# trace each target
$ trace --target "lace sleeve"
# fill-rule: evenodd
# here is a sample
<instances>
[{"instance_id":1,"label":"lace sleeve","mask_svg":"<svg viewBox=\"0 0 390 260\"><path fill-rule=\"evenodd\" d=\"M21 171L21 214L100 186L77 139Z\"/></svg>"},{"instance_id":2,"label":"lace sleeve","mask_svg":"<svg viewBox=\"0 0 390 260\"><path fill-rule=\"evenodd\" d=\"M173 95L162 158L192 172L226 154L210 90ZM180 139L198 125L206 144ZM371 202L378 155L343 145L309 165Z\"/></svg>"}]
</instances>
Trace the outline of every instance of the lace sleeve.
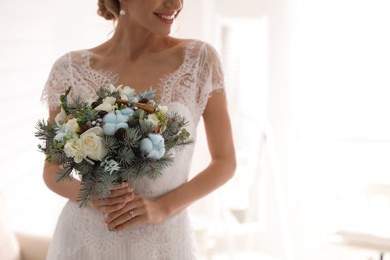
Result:
<instances>
[{"instance_id":1,"label":"lace sleeve","mask_svg":"<svg viewBox=\"0 0 390 260\"><path fill-rule=\"evenodd\" d=\"M60 104L59 98L61 94L68 89L71 84L72 80L71 81L72 75L70 67L70 54L65 54L56 61L53 66L51 70L46 83L42 92L41 101L47 105L49 109L53 109L57 108Z\"/></svg>"},{"instance_id":2,"label":"lace sleeve","mask_svg":"<svg viewBox=\"0 0 390 260\"><path fill-rule=\"evenodd\" d=\"M214 47L209 44L205 43L201 51L199 59L199 65L198 72L199 70L198 81L199 96L198 99L198 107L197 105L199 115L202 115L207 104L208 100L215 91L220 91L225 92L225 88L224 75L222 65L217 52Z\"/></svg>"}]
</instances>

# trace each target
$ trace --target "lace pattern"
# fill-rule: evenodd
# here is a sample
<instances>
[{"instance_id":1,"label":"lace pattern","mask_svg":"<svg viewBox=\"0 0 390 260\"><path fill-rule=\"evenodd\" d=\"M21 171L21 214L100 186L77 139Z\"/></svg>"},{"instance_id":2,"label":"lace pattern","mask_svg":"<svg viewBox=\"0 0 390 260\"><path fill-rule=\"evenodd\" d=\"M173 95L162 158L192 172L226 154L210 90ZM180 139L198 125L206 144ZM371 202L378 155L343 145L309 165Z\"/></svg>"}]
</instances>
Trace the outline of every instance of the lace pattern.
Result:
<instances>
[{"instance_id":1,"label":"lace pattern","mask_svg":"<svg viewBox=\"0 0 390 260\"><path fill-rule=\"evenodd\" d=\"M208 100L213 91L220 90L224 91L224 77L221 64L216 50L209 44L201 41L193 40L186 44L185 51L184 60L181 66L174 72L161 78L159 86L161 93L161 104L168 104L174 102L178 102L186 105L192 113L192 116L195 123L199 120L206 106ZM91 53L87 50L81 50L68 53L59 58L54 64L50 73L42 94L41 100L52 109L59 107L59 97L69 86L73 87L70 97L79 97L86 99L94 98L96 90L103 86L110 84L119 85L117 81L118 76L108 72L97 71L91 68Z\"/></svg>"},{"instance_id":2,"label":"lace pattern","mask_svg":"<svg viewBox=\"0 0 390 260\"><path fill-rule=\"evenodd\" d=\"M192 234L187 214L185 210L162 223L155 225L142 225L117 233L108 231L105 225L103 216L95 210L86 208L79 209L77 203L68 202L60 215L49 251L47 260L89 259L110 259L123 260L127 259L148 260L158 259L175 260L188 260L195 259ZM214 91L224 91L223 74L217 53L213 47L201 41L194 40L189 42L185 47L183 64L175 71L161 79L158 87L161 95L159 103L167 105L170 111L175 111L183 115L189 122L187 129L196 141L196 127L205 108L208 100ZM56 109L59 105L59 97L69 86L73 88L69 98L80 97L87 100L95 97L96 90L103 86L110 84L118 85L117 76L107 72L98 71L91 68L91 54L87 49L68 53L59 58L54 64L42 94L42 100L52 109ZM135 181L133 185L136 192L148 198L156 198L186 182L189 175L191 160L193 153L193 145L176 154L173 166L163 172L162 176L154 180L146 178Z\"/></svg>"},{"instance_id":3,"label":"lace pattern","mask_svg":"<svg viewBox=\"0 0 390 260\"><path fill-rule=\"evenodd\" d=\"M108 259L123 260L133 259L140 260L167 259L165 260L182 259L195 259L193 240L191 233L188 215L185 210L162 223L153 225L140 225L127 230L124 232L113 232L108 230L104 223L104 216L95 210L88 208L79 208L77 203L69 201L64 208L59 219L60 226L58 225L51 244L47 258L48 259L66 260L70 259L89 260L104 260Z\"/></svg>"}]
</instances>

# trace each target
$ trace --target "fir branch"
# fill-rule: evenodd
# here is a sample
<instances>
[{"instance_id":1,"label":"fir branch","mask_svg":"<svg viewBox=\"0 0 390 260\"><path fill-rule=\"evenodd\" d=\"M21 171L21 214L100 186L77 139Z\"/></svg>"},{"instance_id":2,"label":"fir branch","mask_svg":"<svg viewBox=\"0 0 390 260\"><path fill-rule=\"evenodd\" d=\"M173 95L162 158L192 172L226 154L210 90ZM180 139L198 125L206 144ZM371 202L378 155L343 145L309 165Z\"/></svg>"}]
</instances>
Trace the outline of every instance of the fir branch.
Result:
<instances>
[{"instance_id":1,"label":"fir branch","mask_svg":"<svg viewBox=\"0 0 390 260\"><path fill-rule=\"evenodd\" d=\"M77 170L82 179L82 180L88 176L94 173L98 167L94 164L88 163L88 162L84 160L74 165L75 170Z\"/></svg>"},{"instance_id":2,"label":"fir branch","mask_svg":"<svg viewBox=\"0 0 390 260\"><path fill-rule=\"evenodd\" d=\"M143 92L138 96L140 96L140 100L143 99L152 99L156 96L155 95L156 90L153 90L151 86L150 89Z\"/></svg>"},{"instance_id":3,"label":"fir branch","mask_svg":"<svg viewBox=\"0 0 390 260\"><path fill-rule=\"evenodd\" d=\"M87 205L88 203L92 198L94 194L94 188L96 183L95 176L92 174L88 175L85 175L85 176L81 183L81 186L79 194L77 201L80 203L80 207L83 207Z\"/></svg>"},{"instance_id":4,"label":"fir branch","mask_svg":"<svg viewBox=\"0 0 390 260\"><path fill-rule=\"evenodd\" d=\"M49 147L46 154L47 155L47 159L48 161L52 161L58 164L62 164L68 161L69 158L66 155L62 149L52 143Z\"/></svg>"},{"instance_id":5,"label":"fir branch","mask_svg":"<svg viewBox=\"0 0 390 260\"><path fill-rule=\"evenodd\" d=\"M123 168L118 171L117 174L118 180L122 180L123 183L125 181L129 182L138 178L137 172L138 174L138 168L133 165L133 166L127 169ZM134 160L133 161L134 163Z\"/></svg>"},{"instance_id":6,"label":"fir branch","mask_svg":"<svg viewBox=\"0 0 390 260\"><path fill-rule=\"evenodd\" d=\"M70 162L67 162L62 165L60 170L59 171L57 176L57 180L55 181L59 182L64 180L68 180L72 179L72 173L74 169L74 164Z\"/></svg>"},{"instance_id":7,"label":"fir branch","mask_svg":"<svg viewBox=\"0 0 390 260\"><path fill-rule=\"evenodd\" d=\"M167 126L166 130L164 132L164 136L166 137L170 135L171 136L178 135L181 130L184 127L188 124L188 121L185 120L184 117L183 117L176 113L175 113L168 115Z\"/></svg>"},{"instance_id":8,"label":"fir branch","mask_svg":"<svg viewBox=\"0 0 390 260\"><path fill-rule=\"evenodd\" d=\"M106 136L108 135L104 136L105 141L108 148L111 153L116 153L116 151L121 145L117 138L116 138L113 136Z\"/></svg>"},{"instance_id":9,"label":"fir branch","mask_svg":"<svg viewBox=\"0 0 390 260\"><path fill-rule=\"evenodd\" d=\"M175 146L179 139L179 137L177 135L173 136L167 135L169 134L164 134L165 132L163 134L163 135L165 147L166 151L168 151Z\"/></svg>"},{"instance_id":10,"label":"fir branch","mask_svg":"<svg viewBox=\"0 0 390 260\"><path fill-rule=\"evenodd\" d=\"M139 128L130 128L126 129L126 132L123 138L122 143L131 147L138 147L141 140L143 136Z\"/></svg>"},{"instance_id":11,"label":"fir branch","mask_svg":"<svg viewBox=\"0 0 390 260\"><path fill-rule=\"evenodd\" d=\"M115 174L111 175L110 174L106 174L101 170L97 170L95 173L95 185L94 189L95 195L99 198L104 199L102 198L107 198L110 194L111 189L113 189L116 184L119 184L117 180L117 176Z\"/></svg>"},{"instance_id":12,"label":"fir branch","mask_svg":"<svg viewBox=\"0 0 390 260\"><path fill-rule=\"evenodd\" d=\"M139 160L137 164L136 162L137 167L137 171L135 175L136 178L147 177L153 179L157 178L161 175L163 170L168 168L172 166L174 161L173 157L169 154L165 154L162 158L158 160L154 160L146 158Z\"/></svg>"},{"instance_id":13,"label":"fir branch","mask_svg":"<svg viewBox=\"0 0 390 260\"><path fill-rule=\"evenodd\" d=\"M112 93L112 91L108 88L100 87L102 88L98 88L100 89L96 91L96 93L100 100L102 100L107 97L112 96L116 98L119 98L119 94Z\"/></svg>"},{"instance_id":14,"label":"fir branch","mask_svg":"<svg viewBox=\"0 0 390 260\"><path fill-rule=\"evenodd\" d=\"M146 137L148 134L153 132L155 127L150 121L144 120L139 120L140 125L139 125L140 127L139 128L143 136Z\"/></svg>"},{"instance_id":15,"label":"fir branch","mask_svg":"<svg viewBox=\"0 0 390 260\"><path fill-rule=\"evenodd\" d=\"M131 149L131 148L125 146L125 147L120 148L117 154L119 163L120 166L123 167L127 168L131 166L131 163L135 155Z\"/></svg>"},{"instance_id":16,"label":"fir branch","mask_svg":"<svg viewBox=\"0 0 390 260\"><path fill-rule=\"evenodd\" d=\"M173 148L173 149L175 152L179 152L183 151L186 147L188 145L190 145L194 143L194 140L192 139L190 139L186 141L177 142Z\"/></svg>"},{"instance_id":17,"label":"fir branch","mask_svg":"<svg viewBox=\"0 0 390 260\"><path fill-rule=\"evenodd\" d=\"M46 120L43 119L38 121L35 128L36 128L36 133L35 131L34 136L41 140L43 140L45 141L55 136L55 130L54 126L50 124L47 120Z\"/></svg>"}]
</instances>

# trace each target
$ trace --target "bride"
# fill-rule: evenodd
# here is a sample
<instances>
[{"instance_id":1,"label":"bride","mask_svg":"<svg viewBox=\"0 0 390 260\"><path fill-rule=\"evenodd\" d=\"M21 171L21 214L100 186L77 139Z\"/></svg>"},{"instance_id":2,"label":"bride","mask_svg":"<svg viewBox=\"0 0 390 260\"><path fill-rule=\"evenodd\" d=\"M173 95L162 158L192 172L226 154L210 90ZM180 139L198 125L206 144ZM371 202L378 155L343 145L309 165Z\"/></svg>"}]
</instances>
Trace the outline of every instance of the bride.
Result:
<instances>
[{"instance_id":1,"label":"bride","mask_svg":"<svg viewBox=\"0 0 390 260\"><path fill-rule=\"evenodd\" d=\"M113 189L109 198L92 200L87 207L80 208L77 199L81 185L78 180L56 182L57 173L61 166L54 163L45 162L43 175L46 185L54 192L69 199L59 217L47 258L51 260L88 259L128 259L143 260L156 259L179 260L196 259L191 227L186 207L218 188L233 176L235 169L235 156L230 121L227 108L222 68L216 50L209 44L198 40L174 38L170 35L173 23L183 9L183 0L98 0L98 14L108 20L113 20L116 25L114 34L110 39L96 47L68 52L59 58L54 64L43 91L42 99L48 104L51 123L59 110L59 97L68 87L73 86L70 98L81 97L86 100L95 97L96 90L109 84L130 86L139 93L151 86L157 90L156 96L160 104L168 106L170 111L176 111L184 116L189 122L186 128L196 141L196 129L201 118L204 123L211 160L207 167L193 178L189 180L189 173L193 151L193 146L187 148L174 154L175 160L173 166L165 170L161 177L153 180L146 178L137 180L129 184L122 184Z\"/></svg>"}]
</instances>

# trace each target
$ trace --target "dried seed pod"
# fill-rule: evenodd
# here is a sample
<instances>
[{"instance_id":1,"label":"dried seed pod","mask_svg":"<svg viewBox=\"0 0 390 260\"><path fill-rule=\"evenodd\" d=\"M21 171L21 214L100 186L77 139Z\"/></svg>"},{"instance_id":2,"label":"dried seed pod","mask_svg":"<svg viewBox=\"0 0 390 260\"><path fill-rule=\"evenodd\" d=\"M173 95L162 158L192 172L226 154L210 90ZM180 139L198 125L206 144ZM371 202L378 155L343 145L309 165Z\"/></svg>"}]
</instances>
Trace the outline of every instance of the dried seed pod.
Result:
<instances>
[{"instance_id":1,"label":"dried seed pod","mask_svg":"<svg viewBox=\"0 0 390 260\"><path fill-rule=\"evenodd\" d=\"M92 102L91 104L91 108L93 108L93 109L97 107L99 104L98 102Z\"/></svg>"},{"instance_id":2,"label":"dried seed pod","mask_svg":"<svg viewBox=\"0 0 390 260\"><path fill-rule=\"evenodd\" d=\"M119 104L128 105L128 100L120 99L116 99L116 103Z\"/></svg>"},{"instance_id":3,"label":"dried seed pod","mask_svg":"<svg viewBox=\"0 0 390 260\"><path fill-rule=\"evenodd\" d=\"M133 103L132 106L134 107L138 107L136 108L141 109L150 114L155 112L155 109L157 109L153 106L142 103L136 102L138 103Z\"/></svg>"},{"instance_id":4,"label":"dried seed pod","mask_svg":"<svg viewBox=\"0 0 390 260\"><path fill-rule=\"evenodd\" d=\"M98 113L99 117L102 118L107 114L108 114L108 112L104 110L100 110Z\"/></svg>"},{"instance_id":5,"label":"dried seed pod","mask_svg":"<svg viewBox=\"0 0 390 260\"><path fill-rule=\"evenodd\" d=\"M119 140L123 140L126 133L126 129L125 128L121 128L117 130L114 135L115 135L115 137Z\"/></svg>"}]
</instances>

